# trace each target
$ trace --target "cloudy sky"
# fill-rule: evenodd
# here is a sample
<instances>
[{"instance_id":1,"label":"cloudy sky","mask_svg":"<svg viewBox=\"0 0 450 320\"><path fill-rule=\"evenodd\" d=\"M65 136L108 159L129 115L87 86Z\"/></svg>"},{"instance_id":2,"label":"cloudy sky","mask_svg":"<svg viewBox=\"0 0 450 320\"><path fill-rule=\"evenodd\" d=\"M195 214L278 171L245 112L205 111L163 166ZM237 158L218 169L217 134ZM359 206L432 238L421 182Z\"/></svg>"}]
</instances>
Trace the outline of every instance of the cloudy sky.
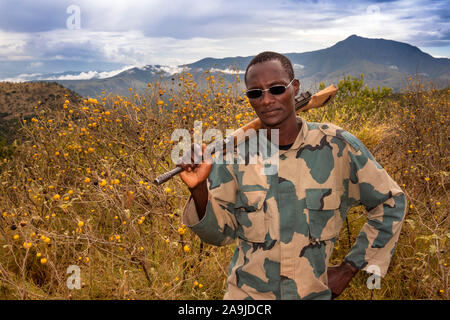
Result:
<instances>
[{"instance_id":1,"label":"cloudy sky","mask_svg":"<svg viewBox=\"0 0 450 320\"><path fill-rule=\"evenodd\" d=\"M449 1L445 0L429 1L418 0L368 1L337 0L331 1L269 0L71 0L0 0L0 79L15 78L26 75L71 71L83 71L87 78L94 74L103 78L130 66L142 66L148 64L177 65L193 62L205 57L248 56L266 50L282 52L305 52L329 47L353 34L371 38L382 38L409 43L436 57L450 57Z\"/></svg>"}]
</instances>

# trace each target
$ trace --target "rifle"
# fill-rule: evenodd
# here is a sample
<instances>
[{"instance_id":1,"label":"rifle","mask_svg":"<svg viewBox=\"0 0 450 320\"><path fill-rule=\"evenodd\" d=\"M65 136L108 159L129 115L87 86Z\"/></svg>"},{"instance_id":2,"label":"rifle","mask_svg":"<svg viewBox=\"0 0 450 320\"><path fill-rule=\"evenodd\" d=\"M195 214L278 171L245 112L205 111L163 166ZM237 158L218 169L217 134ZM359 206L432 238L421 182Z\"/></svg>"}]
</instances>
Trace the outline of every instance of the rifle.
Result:
<instances>
[{"instance_id":1,"label":"rifle","mask_svg":"<svg viewBox=\"0 0 450 320\"><path fill-rule=\"evenodd\" d=\"M330 86L313 95L308 91L299 95L295 99L295 105L296 113L298 113L323 106L333 99L337 92L338 88L334 85L330 85ZM224 140L218 143L222 144L224 150L229 141L234 138L234 146L236 146L246 138L245 132L251 129L257 130L261 128L262 124L260 119L256 118L231 134ZM184 170L182 167L177 167L157 177L153 181L155 185L160 185L167 181ZM209 150L210 154L213 154L217 145L211 144Z\"/></svg>"}]
</instances>

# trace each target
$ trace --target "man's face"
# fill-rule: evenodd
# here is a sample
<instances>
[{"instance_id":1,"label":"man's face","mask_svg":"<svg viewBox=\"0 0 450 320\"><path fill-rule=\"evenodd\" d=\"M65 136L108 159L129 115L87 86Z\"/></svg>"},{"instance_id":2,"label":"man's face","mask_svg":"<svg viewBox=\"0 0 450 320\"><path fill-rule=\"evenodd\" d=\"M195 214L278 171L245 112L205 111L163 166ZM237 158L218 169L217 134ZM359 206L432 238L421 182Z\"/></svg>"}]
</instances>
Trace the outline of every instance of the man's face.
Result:
<instances>
[{"instance_id":1,"label":"man's face","mask_svg":"<svg viewBox=\"0 0 450 320\"><path fill-rule=\"evenodd\" d=\"M294 80L291 85L287 88L285 92L279 95L273 95L268 91L264 92L262 96L258 98L249 100L257 115L263 123L263 127L272 128L280 128L285 121L291 117L295 117L295 97L298 93L299 89L299 84L298 80ZM250 67L247 73L246 81L247 89L267 89L275 85L288 85L292 79L290 79L288 74L284 69L279 60L272 60L256 64Z\"/></svg>"}]
</instances>

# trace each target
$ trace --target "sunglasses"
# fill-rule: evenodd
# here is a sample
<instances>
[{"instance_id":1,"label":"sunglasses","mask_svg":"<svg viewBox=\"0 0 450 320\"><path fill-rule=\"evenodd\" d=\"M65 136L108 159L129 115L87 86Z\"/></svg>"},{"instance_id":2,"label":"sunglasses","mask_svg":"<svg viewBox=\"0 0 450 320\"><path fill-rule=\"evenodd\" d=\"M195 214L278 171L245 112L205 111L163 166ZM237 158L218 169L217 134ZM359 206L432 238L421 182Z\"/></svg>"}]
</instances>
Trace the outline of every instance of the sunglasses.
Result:
<instances>
[{"instance_id":1,"label":"sunglasses","mask_svg":"<svg viewBox=\"0 0 450 320\"><path fill-rule=\"evenodd\" d=\"M255 99L260 98L263 94L264 92L268 91L273 95L278 95L283 94L292 83L295 79L292 79L290 83L287 86L283 85L276 85L271 87L267 89L252 89L248 90L245 92L246 96L250 99Z\"/></svg>"}]
</instances>

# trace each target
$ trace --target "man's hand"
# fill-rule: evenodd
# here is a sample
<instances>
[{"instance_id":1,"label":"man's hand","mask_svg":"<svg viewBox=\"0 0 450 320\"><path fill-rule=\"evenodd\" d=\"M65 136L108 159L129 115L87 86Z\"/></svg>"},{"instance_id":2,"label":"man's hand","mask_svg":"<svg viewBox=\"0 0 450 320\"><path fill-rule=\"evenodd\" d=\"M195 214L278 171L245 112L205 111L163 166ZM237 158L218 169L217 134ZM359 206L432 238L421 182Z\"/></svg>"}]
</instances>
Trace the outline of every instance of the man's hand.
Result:
<instances>
[{"instance_id":1,"label":"man's hand","mask_svg":"<svg viewBox=\"0 0 450 320\"><path fill-rule=\"evenodd\" d=\"M192 146L191 153L187 154L185 159L184 157L178 165L185 170L180 173L180 176L184 183L188 186L195 204L198 216L200 220L204 217L206 210L208 199L208 191L206 181L211 171L212 163L211 156L205 152L206 145L202 143L202 151L200 152L197 147ZM201 164L195 164L194 159L202 159ZM197 155L195 157L193 153L197 151Z\"/></svg>"},{"instance_id":2,"label":"man's hand","mask_svg":"<svg viewBox=\"0 0 450 320\"><path fill-rule=\"evenodd\" d=\"M328 267L327 275L328 277L328 285L332 293L332 299L334 299L340 295L348 285L350 281L353 277L359 270L346 262L342 262L341 265Z\"/></svg>"},{"instance_id":3,"label":"man's hand","mask_svg":"<svg viewBox=\"0 0 450 320\"><path fill-rule=\"evenodd\" d=\"M196 150L200 148L194 148L194 144L192 147L191 153L187 154L185 159L184 157L178 165L185 170L179 174L183 182L190 188L188 189L193 189L205 181L208 177L210 173L212 165L211 158L209 157L203 160L202 158L204 153L207 157L208 156L205 152L206 146L205 144L202 144L202 151ZM194 159L202 159L201 162L200 164L195 164ZM195 152L197 154L194 156Z\"/></svg>"}]
</instances>

